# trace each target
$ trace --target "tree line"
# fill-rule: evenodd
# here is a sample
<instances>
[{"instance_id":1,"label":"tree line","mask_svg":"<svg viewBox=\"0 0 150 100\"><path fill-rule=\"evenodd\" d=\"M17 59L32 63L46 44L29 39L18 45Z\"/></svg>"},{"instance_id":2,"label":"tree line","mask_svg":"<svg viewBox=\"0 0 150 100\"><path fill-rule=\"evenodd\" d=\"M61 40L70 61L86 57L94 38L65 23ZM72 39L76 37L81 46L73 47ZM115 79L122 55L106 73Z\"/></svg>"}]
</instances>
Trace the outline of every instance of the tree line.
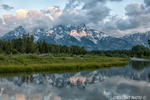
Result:
<instances>
[{"instance_id":1,"label":"tree line","mask_svg":"<svg viewBox=\"0 0 150 100\"><path fill-rule=\"evenodd\" d=\"M23 34L22 38L14 39L6 41L4 40L0 40L0 53L12 54L23 53L35 53L40 54L47 53L60 54L58 53L73 54L79 55L81 54L85 54L88 52L83 48L85 47L76 46L74 45L69 47L66 45L59 45L48 43L46 43L45 39L44 41L40 41L36 43L34 43L34 36L29 34L30 33L26 34Z\"/></svg>"},{"instance_id":2,"label":"tree line","mask_svg":"<svg viewBox=\"0 0 150 100\"><path fill-rule=\"evenodd\" d=\"M146 57L150 56L150 49L149 48L142 45L135 45L137 46L133 46L131 50L95 50L91 51L91 54L96 54L101 56L105 55L104 56L114 57L115 56L119 57L117 56L124 57Z\"/></svg>"},{"instance_id":3,"label":"tree line","mask_svg":"<svg viewBox=\"0 0 150 100\"><path fill-rule=\"evenodd\" d=\"M40 41L36 43L34 41L34 36L29 34L23 34L22 38L14 39L6 41L4 40L0 40L0 53L12 54L23 53L33 53L42 54L47 53L58 54L62 53L67 54L74 54L79 55L83 54L83 55L87 54L91 54L95 55L104 56L115 57L113 56L126 57L139 57L150 56L150 50L149 48L142 45L139 45L133 46L131 50L100 50L86 51L82 45L82 47L73 45L69 47L66 45L59 45L48 43L44 40L45 41ZM150 40L148 40L149 45L150 44Z\"/></svg>"}]
</instances>

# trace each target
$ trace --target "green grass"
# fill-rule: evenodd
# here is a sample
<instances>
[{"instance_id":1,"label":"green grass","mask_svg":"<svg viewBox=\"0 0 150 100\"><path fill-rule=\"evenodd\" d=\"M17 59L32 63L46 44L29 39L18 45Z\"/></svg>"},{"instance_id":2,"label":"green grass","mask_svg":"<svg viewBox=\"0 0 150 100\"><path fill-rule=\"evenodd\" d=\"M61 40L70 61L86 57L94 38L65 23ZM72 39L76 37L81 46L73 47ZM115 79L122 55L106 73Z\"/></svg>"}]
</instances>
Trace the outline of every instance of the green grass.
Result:
<instances>
[{"instance_id":1,"label":"green grass","mask_svg":"<svg viewBox=\"0 0 150 100\"><path fill-rule=\"evenodd\" d=\"M10 73L27 72L32 72L49 71L71 71L75 70L77 71L89 69L94 69L109 68L113 66L117 67L118 66L123 66L128 64L128 62L129 58L110 57L100 56L86 56L82 55L78 56L74 55L73 57L71 56L55 57L51 56L47 57L40 57L35 54L22 54L18 55L13 55L9 56L5 55L0 55L0 73Z\"/></svg>"}]
</instances>

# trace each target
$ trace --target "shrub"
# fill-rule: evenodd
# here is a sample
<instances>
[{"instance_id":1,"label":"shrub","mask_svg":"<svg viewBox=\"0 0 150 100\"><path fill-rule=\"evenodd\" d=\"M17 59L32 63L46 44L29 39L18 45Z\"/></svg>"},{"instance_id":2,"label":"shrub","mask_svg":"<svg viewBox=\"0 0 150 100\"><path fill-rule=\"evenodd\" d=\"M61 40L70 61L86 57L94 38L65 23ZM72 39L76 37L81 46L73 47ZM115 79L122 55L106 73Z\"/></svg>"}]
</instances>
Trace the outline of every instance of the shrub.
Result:
<instances>
[{"instance_id":1,"label":"shrub","mask_svg":"<svg viewBox=\"0 0 150 100\"><path fill-rule=\"evenodd\" d=\"M6 58L4 55L0 55L0 60L4 61Z\"/></svg>"},{"instance_id":2,"label":"shrub","mask_svg":"<svg viewBox=\"0 0 150 100\"><path fill-rule=\"evenodd\" d=\"M39 59L39 57L38 56L34 54L29 54L31 55L27 55L26 58L29 59Z\"/></svg>"},{"instance_id":3,"label":"shrub","mask_svg":"<svg viewBox=\"0 0 150 100\"><path fill-rule=\"evenodd\" d=\"M80 55L80 57L84 57L84 55Z\"/></svg>"},{"instance_id":4,"label":"shrub","mask_svg":"<svg viewBox=\"0 0 150 100\"><path fill-rule=\"evenodd\" d=\"M18 51L16 49L12 49L12 54L18 54Z\"/></svg>"},{"instance_id":5,"label":"shrub","mask_svg":"<svg viewBox=\"0 0 150 100\"><path fill-rule=\"evenodd\" d=\"M4 52L0 47L0 53L3 53Z\"/></svg>"},{"instance_id":6,"label":"shrub","mask_svg":"<svg viewBox=\"0 0 150 100\"><path fill-rule=\"evenodd\" d=\"M63 57L62 60L63 60L67 59Z\"/></svg>"},{"instance_id":7,"label":"shrub","mask_svg":"<svg viewBox=\"0 0 150 100\"><path fill-rule=\"evenodd\" d=\"M23 64L24 62L24 58L22 57L16 57L12 59L14 60L16 64L19 63Z\"/></svg>"},{"instance_id":8,"label":"shrub","mask_svg":"<svg viewBox=\"0 0 150 100\"><path fill-rule=\"evenodd\" d=\"M74 57L73 53L72 55L71 53L70 57Z\"/></svg>"}]
</instances>

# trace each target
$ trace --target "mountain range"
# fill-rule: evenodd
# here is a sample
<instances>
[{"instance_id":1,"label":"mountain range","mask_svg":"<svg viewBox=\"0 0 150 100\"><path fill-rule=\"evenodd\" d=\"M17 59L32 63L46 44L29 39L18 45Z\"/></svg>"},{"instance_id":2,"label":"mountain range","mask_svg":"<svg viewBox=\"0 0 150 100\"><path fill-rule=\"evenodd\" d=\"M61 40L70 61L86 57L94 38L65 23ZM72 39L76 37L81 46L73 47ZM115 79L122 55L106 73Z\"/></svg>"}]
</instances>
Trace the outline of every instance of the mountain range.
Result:
<instances>
[{"instance_id":1,"label":"mountain range","mask_svg":"<svg viewBox=\"0 0 150 100\"><path fill-rule=\"evenodd\" d=\"M130 49L135 45L143 45L147 47L149 46L147 40L150 39L150 31L145 33L137 33L130 35L126 35L122 37L118 38L110 36L100 31L95 30L88 27L84 24L81 24L77 26L67 26L59 25L52 28L47 31L46 31L42 28L36 28L29 34L33 34L35 39L34 38L34 42L36 42L46 40L46 42L53 44L64 45L70 46L73 45L84 46L86 50L105 50ZM18 27L14 29L15 30L10 31L0 38L4 40L21 38L23 34L27 34L27 31L21 26Z\"/></svg>"}]
</instances>

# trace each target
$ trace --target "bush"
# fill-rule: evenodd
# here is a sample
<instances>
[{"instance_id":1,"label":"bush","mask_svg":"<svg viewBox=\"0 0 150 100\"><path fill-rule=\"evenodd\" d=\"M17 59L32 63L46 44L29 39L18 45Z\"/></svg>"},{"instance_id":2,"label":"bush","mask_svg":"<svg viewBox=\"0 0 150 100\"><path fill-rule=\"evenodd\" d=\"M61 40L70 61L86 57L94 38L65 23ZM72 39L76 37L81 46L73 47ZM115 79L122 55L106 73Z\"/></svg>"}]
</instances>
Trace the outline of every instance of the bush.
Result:
<instances>
[{"instance_id":1,"label":"bush","mask_svg":"<svg viewBox=\"0 0 150 100\"><path fill-rule=\"evenodd\" d=\"M29 59L39 59L39 57L38 56L34 54L29 54L31 55L27 55L26 58Z\"/></svg>"},{"instance_id":2,"label":"bush","mask_svg":"<svg viewBox=\"0 0 150 100\"><path fill-rule=\"evenodd\" d=\"M63 57L62 60L66 60L67 59Z\"/></svg>"},{"instance_id":3,"label":"bush","mask_svg":"<svg viewBox=\"0 0 150 100\"><path fill-rule=\"evenodd\" d=\"M84 55L80 55L80 57L84 57Z\"/></svg>"},{"instance_id":4,"label":"bush","mask_svg":"<svg viewBox=\"0 0 150 100\"><path fill-rule=\"evenodd\" d=\"M18 54L18 51L16 49L12 49L12 54Z\"/></svg>"},{"instance_id":5,"label":"bush","mask_svg":"<svg viewBox=\"0 0 150 100\"><path fill-rule=\"evenodd\" d=\"M71 53L70 57L74 57L73 53L72 55Z\"/></svg>"},{"instance_id":6,"label":"bush","mask_svg":"<svg viewBox=\"0 0 150 100\"><path fill-rule=\"evenodd\" d=\"M0 55L0 60L4 61L6 58L4 55Z\"/></svg>"},{"instance_id":7,"label":"bush","mask_svg":"<svg viewBox=\"0 0 150 100\"><path fill-rule=\"evenodd\" d=\"M22 57L16 57L12 59L14 60L16 64L19 63L23 64L24 62L24 58Z\"/></svg>"},{"instance_id":8,"label":"bush","mask_svg":"<svg viewBox=\"0 0 150 100\"><path fill-rule=\"evenodd\" d=\"M3 51L0 47L0 53L3 53Z\"/></svg>"},{"instance_id":9,"label":"bush","mask_svg":"<svg viewBox=\"0 0 150 100\"><path fill-rule=\"evenodd\" d=\"M109 53L108 52L105 56L109 57L113 57L113 55Z\"/></svg>"}]
</instances>

